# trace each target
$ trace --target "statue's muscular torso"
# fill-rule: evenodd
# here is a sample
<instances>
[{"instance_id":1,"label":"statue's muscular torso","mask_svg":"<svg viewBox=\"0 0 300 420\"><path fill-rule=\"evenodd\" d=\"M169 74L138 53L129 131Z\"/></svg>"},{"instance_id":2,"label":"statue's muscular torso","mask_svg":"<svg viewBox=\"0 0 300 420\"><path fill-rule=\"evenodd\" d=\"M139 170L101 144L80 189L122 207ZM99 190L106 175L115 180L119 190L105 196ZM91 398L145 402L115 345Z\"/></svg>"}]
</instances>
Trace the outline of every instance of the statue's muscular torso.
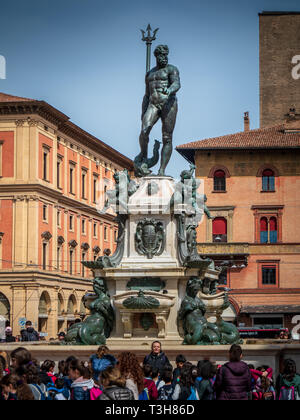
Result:
<instances>
[{"instance_id":1,"label":"statue's muscular torso","mask_svg":"<svg viewBox=\"0 0 300 420\"><path fill-rule=\"evenodd\" d=\"M147 89L146 94L149 98L149 102L159 108L165 103L169 96L169 95L164 92L165 89L170 89L170 95L174 95L180 86L179 81L179 74L178 70L175 66L167 64L167 66L162 68L154 67L147 75L146 79L146 83Z\"/></svg>"}]
</instances>

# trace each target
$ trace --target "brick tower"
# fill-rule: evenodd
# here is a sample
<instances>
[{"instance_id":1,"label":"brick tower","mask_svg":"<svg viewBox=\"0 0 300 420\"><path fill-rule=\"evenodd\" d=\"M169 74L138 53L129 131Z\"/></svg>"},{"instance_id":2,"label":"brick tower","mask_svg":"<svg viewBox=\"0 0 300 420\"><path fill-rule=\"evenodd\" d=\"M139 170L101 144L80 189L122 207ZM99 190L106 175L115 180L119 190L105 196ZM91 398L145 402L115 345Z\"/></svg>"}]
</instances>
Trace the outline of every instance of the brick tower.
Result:
<instances>
[{"instance_id":1,"label":"brick tower","mask_svg":"<svg viewBox=\"0 0 300 420\"><path fill-rule=\"evenodd\" d=\"M259 24L260 74L260 126L261 128L283 122L290 108L295 108L297 113L300 111L300 12L263 12L259 14Z\"/></svg>"}]
</instances>

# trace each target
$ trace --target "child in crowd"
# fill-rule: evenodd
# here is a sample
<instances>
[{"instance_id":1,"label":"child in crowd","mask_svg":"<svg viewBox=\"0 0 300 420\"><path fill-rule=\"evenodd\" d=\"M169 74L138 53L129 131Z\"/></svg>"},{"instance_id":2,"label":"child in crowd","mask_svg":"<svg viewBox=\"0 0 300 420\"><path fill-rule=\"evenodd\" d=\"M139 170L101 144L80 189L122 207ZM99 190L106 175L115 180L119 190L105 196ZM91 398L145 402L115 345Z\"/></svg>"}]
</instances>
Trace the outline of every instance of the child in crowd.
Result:
<instances>
[{"instance_id":1,"label":"child in crowd","mask_svg":"<svg viewBox=\"0 0 300 420\"><path fill-rule=\"evenodd\" d=\"M200 373L201 379L202 380L198 382L198 390L199 400L211 400L215 399L215 396L213 388L213 382L212 380L215 374L215 368L213 364L209 361L206 361L202 364Z\"/></svg>"},{"instance_id":2,"label":"child in crowd","mask_svg":"<svg viewBox=\"0 0 300 420\"><path fill-rule=\"evenodd\" d=\"M115 400L135 400L132 390L126 387L126 379L121 374L119 369L115 367L109 367L101 373L100 379L103 386L103 392L98 398L98 400L104 400L108 401Z\"/></svg>"},{"instance_id":3,"label":"child in crowd","mask_svg":"<svg viewBox=\"0 0 300 420\"><path fill-rule=\"evenodd\" d=\"M34 400L34 397L30 388L27 384L20 380L18 376L14 374L10 374L3 377L1 382L1 386L3 390L3 394L4 400Z\"/></svg>"},{"instance_id":4,"label":"child in crowd","mask_svg":"<svg viewBox=\"0 0 300 420\"><path fill-rule=\"evenodd\" d=\"M152 370L151 377L154 382L157 389L158 391L164 384L164 383L160 374L159 373L159 369L156 367L152 367Z\"/></svg>"},{"instance_id":5,"label":"child in crowd","mask_svg":"<svg viewBox=\"0 0 300 420\"><path fill-rule=\"evenodd\" d=\"M97 351L97 353L92 355L90 359L90 366L93 372L93 379L97 381L101 372L105 370L109 367L113 367L116 365L117 361L115 357L113 355L109 354L109 350L107 346L100 346Z\"/></svg>"},{"instance_id":6,"label":"child in crowd","mask_svg":"<svg viewBox=\"0 0 300 420\"><path fill-rule=\"evenodd\" d=\"M53 386L48 387L48 399L55 400L70 400L70 391L65 385L65 383L64 378L58 378Z\"/></svg>"},{"instance_id":7,"label":"child in crowd","mask_svg":"<svg viewBox=\"0 0 300 420\"><path fill-rule=\"evenodd\" d=\"M279 374L276 381L276 394L278 400L300 400L300 375L297 374L297 370L295 361L291 359L285 359L284 362L283 370L282 374Z\"/></svg>"},{"instance_id":8,"label":"child in crowd","mask_svg":"<svg viewBox=\"0 0 300 420\"><path fill-rule=\"evenodd\" d=\"M173 372L173 378L172 383L174 389L178 381L179 383L181 370L183 366L186 361L186 359L184 355L181 354L176 356L176 367Z\"/></svg>"},{"instance_id":9,"label":"child in crowd","mask_svg":"<svg viewBox=\"0 0 300 420\"><path fill-rule=\"evenodd\" d=\"M158 396L158 392L155 384L151 376L152 372L152 368L151 365L147 364L143 366L144 376L144 390L143 394L147 394L148 397L142 397L142 399L156 400Z\"/></svg>"},{"instance_id":10,"label":"child in crowd","mask_svg":"<svg viewBox=\"0 0 300 420\"><path fill-rule=\"evenodd\" d=\"M164 383L164 385L159 388L158 393L158 400L172 400L172 396L174 391L172 383L173 375L171 370L165 370L162 376L162 380Z\"/></svg>"},{"instance_id":11,"label":"child in crowd","mask_svg":"<svg viewBox=\"0 0 300 420\"><path fill-rule=\"evenodd\" d=\"M254 385L252 391L252 400L275 400L275 390L273 386L273 368L266 366L261 366L256 369L251 368L250 371L253 379Z\"/></svg>"},{"instance_id":12,"label":"child in crowd","mask_svg":"<svg viewBox=\"0 0 300 420\"><path fill-rule=\"evenodd\" d=\"M56 383L57 378L54 374L55 364L55 362L50 360L45 360L41 367L40 374L41 382L45 384L46 385L51 384L51 385Z\"/></svg>"},{"instance_id":13,"label":"child in crowd","mask_svg":"<svg viewBox=\"0 0 300 420\"><path fill-rule=\"evenodd\" d=\"M90 374L88 372L87 368L82 365L78 360L74 360L76 361L71 362L69 366L69 376L72 381L71 390L71 400L90 400L90 392L94 387L94 381L90 378Z\"/></svg>"},{"instance_id":14,"label":"child in crowd","mask_svg":"<svg viewBox=\"0 0 300 420\"><path fill-rule=\"evenodd\" d=\"M47 390L46 385L42 383L39 374L39 369L36 364L32 360L26 364L24 364L15 369L15 373L17 374L21 381L27 384L31 390L32 394L33 394L34 400L46 400L47 396Z\"/></svg>"}]
</instances>

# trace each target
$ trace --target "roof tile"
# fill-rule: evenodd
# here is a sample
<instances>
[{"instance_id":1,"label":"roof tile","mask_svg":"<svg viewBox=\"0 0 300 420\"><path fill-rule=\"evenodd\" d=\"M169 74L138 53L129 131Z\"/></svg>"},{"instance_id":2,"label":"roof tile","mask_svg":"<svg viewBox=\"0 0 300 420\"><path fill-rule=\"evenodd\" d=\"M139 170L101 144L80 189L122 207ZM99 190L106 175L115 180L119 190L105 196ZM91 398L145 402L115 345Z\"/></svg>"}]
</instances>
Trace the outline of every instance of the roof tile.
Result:
<instances>
[{"instance_id":1,"label":"roof tile","mask_svg":"<svg viewBox=\"0 0 300 420\"><path fill-rule=\"evenodd\" d=\"M280 124L275 126L251 130L223 136L195 141L177 146L176 149L192 149L196 150L207 149L236 149L259 148L277 148L300 147L300 127L289 131L289 124Z\"/></svg>"}]
</instances>

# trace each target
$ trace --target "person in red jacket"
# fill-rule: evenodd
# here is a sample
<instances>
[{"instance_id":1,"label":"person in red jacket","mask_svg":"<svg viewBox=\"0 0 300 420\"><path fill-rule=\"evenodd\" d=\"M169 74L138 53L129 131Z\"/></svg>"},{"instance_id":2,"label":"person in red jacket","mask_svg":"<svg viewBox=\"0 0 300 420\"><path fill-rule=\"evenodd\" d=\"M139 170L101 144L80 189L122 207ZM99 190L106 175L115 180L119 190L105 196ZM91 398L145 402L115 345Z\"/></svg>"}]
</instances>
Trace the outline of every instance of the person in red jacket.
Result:
<instances>
[{"instance_id":1,"label":"person in red jacket","mask_svg":"<svg viewBox=\"0 0 300 420\"><path fill-rule=\"evenodd\" d=\"M144 388L148 390L149 399L152 400L157 400L158 396L158 392L155 384L151 377L152 369L151 365L147 364L143 366L144 376Z\"/></svg>"},{"instance_id":2,"label":"person in red jacket","mask_svg":"<svg viewBox=\"0 0 300 420\"><path fill-rule=\"evenodd\" d=\"M252 400L275 400L275 390L273 386L273 369L270 367L262 367L257 369L250 369L251 375L254 381L255 386L252 392Z\"/></svg>"},{"instance_id":3,"label":"person in red jacket","mask_svg":"<svg viewBox=\"0 0 300 420\"><path fill-rule=\"evenodd\" d=\"M54 375L55 363L56 362L49 360L45 360L41 367L40 378L41 376L41 381L46 385L48 385L50 383L56 384L55 383L57 379L58 378Z\"/></svg>"}]
</instances>

